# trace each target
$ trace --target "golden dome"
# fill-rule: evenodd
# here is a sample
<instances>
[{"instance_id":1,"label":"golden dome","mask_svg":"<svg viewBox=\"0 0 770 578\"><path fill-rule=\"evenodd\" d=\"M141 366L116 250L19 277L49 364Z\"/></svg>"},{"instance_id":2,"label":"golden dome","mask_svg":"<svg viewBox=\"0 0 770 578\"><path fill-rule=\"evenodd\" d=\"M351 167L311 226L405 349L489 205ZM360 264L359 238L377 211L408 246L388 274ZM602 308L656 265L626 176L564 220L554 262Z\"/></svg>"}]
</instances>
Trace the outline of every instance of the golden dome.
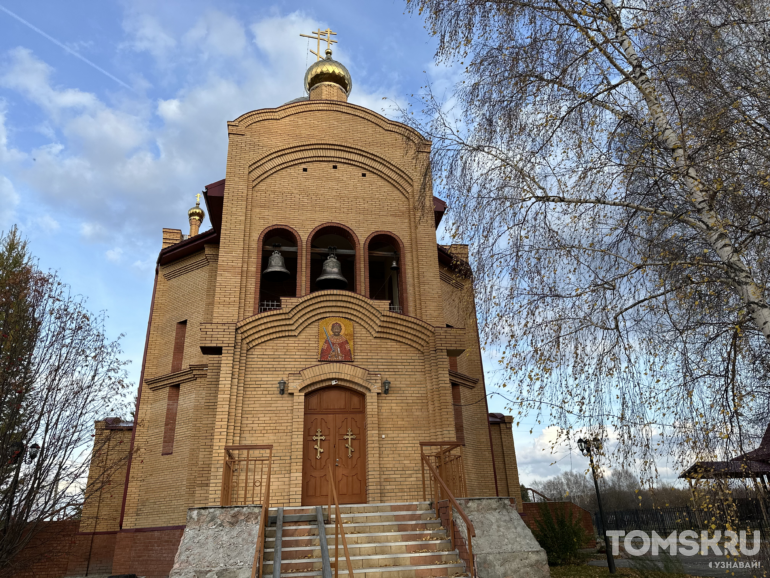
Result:
<instances>
[{"instance_id":1,"label":"golden dome","mask_svg":"<svg viewBox=\"0 0 770 578\"><path fill-rule=\"evenodd\" d=\"M331 58L332 50L326 49L326 59L318 60L309 67L305 75L305 90L309 93L310 89L316 85L325 82L330 82L340 85L348 96L352 89L352 78L345 66Z\"/></svg>"},{"instance_id":2,"label":"golden dome","mask_svg":"<svg viewBox=\"0 0 770 578\"><path fill-rule=\"evenodd\" d=\"M188 218L190 219L197 218L201 223L205 217L205 213L200 207L200 199L198 195L198 199L195 206L188 210Z\"/></svg>"}]
</instances>

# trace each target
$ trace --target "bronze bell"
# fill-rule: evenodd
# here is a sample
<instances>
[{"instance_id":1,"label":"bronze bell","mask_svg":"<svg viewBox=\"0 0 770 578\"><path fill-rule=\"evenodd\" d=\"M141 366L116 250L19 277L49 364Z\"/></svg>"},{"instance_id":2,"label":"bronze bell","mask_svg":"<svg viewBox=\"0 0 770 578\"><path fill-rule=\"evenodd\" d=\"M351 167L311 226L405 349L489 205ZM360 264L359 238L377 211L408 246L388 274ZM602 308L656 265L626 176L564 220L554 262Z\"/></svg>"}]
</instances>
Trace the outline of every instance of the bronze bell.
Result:
<instances>
[{"instance_id":1,"label":"bronze bell","mask_svg":"<svg viewBox=\"0 0 770 578\"><path fill-rule=\"evenodd\" d=\"M324 261L321 275L317 278L316 283L317 287L322 290L333 289L345 289L349 283L343 276L341 272L342 267L340 262L336 257L334 253L335 248L330 246L328 258Z\"/></svg>"},{"instance_id":2,"label":"bronze bell","mask_svg":"<svg viewBox=\"0 0 770 578\"><path fill-rule=\"evenodd\" d=\"M262 275L265 280L275 282L279 282L284 280L291 275L290 271L285 267L285 262L283 256L277 248L269 258L268 267L263 271Z\"/></svg>"}]
</instances>

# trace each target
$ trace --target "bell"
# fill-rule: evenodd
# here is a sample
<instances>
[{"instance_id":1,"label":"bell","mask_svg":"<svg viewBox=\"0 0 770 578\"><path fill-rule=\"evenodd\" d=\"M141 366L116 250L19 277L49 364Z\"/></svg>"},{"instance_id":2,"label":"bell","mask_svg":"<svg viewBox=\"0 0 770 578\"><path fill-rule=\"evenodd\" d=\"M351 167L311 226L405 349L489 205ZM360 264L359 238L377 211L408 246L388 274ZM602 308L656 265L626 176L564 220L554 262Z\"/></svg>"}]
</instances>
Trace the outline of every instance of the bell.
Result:
<instances>
[{"instance_id":1,"label":"bell","mask_svg":"<svg viewBox=\"0 0 770 578\"><path fill-rule=\"evenodd\" d=\"M392 262L391 269L393 271L397 271L399 268L397 260L394 258Z\"/></svg>"},{"instance_id":2,"label":"bell","mask_svg":"<svg viewBox=\"0 0 770 578\"><path fill-rule=\"evenodd\" d=\"M269 259L268 266L263 272L262 275L265 280L275 282L279 282L284 280L291 275L290 271L285 267L284 259L279 250L275 250Z\"/></svg>"},{"instance_id":3,"label":"bell","mask_svg":"<svg viewBox=\"0 0 770 578\"><path fill-rule=\"evenodd\" d=\"M322 274L316 279L316 284L318 288L323 290L332 289L345 289L348 284L347 280L341 274L342 265L331 250L323 265Z\"/></svg>"}]
</instances>

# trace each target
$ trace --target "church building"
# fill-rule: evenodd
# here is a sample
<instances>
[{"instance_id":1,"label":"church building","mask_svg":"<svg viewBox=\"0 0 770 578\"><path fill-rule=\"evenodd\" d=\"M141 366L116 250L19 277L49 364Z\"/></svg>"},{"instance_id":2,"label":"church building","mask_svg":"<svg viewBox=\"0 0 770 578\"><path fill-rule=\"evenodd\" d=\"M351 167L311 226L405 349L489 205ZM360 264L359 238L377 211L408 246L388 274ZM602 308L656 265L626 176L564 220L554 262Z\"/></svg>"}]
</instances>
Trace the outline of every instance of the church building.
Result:
<instances>
[{"instance_id":1,"label":"church building","mask_svg":"<svg viewBox=\"0 0 770 578\"><path fill-rule=\"evenodd\" d=\"M229 143L223 180L207 185L189 214L190 233L164 228L155 277L134 423L106 420L95 424L99 456L95 455L79 535L91 544L80 566L92 573L168 576L191 508L261 504L268 481L270 507L327 505L330 474L334 476L340 504L393 504L426 500L423 455L446 451L457 458L455 476L467 497L508 497L522 509L510 417L488 411L467 245L438 245L436 231L447 207L432 191L429 161L432 144L412 128L347 101L354 85L347 67L333 59L331 34L318 32L319 54L304 76L306 95L274 108L249 111L227 124ZM103 485L94 483L112 464L117 466ZM321 54L320 37L329 47Z\"/></svg>"}]
</instances>

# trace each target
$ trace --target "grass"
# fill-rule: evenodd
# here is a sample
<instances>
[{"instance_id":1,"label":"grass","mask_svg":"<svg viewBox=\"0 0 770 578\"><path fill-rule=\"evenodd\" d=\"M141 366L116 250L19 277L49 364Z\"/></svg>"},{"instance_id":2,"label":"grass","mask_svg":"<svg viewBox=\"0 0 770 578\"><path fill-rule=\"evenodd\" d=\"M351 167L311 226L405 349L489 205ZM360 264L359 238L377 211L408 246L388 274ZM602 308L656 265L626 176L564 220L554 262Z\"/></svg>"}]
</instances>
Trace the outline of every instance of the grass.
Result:
<instances>
[{"instance_id":1,"label":"grass","mask_svg":"<svg viewBox=\"0 0 770 578\"><path fill-rule=\"evenodd\" d=\"M606 567L591 566L586 564L589 560L605 559L605 554L585 553L581 553L579 556L581 560L575 564L559 566L550 566L551 578L600 578L612 576ZM662 572L647 570L642 564L642 568L635 569L631 568L617 568L616 576L631 578L698 578L697 576L687 575L682 573L670 572Z\"/></svg>"},{"instance_id":2,"label":"grass","mask_svg":"<svg viewBox=\"0 0 770 578\"><path fill-rule=\"evenodd\" d=\"M607 568L584 565L567 565L565 566L550 566L551 578L600 578L612 576ZM642 572L628 568L617 568L617 572L614 576L619 576L633 578L675 578L696 578L698 577L687 575L675 575L664 573L654 573Z\"/></svg>"}]
</instances>

